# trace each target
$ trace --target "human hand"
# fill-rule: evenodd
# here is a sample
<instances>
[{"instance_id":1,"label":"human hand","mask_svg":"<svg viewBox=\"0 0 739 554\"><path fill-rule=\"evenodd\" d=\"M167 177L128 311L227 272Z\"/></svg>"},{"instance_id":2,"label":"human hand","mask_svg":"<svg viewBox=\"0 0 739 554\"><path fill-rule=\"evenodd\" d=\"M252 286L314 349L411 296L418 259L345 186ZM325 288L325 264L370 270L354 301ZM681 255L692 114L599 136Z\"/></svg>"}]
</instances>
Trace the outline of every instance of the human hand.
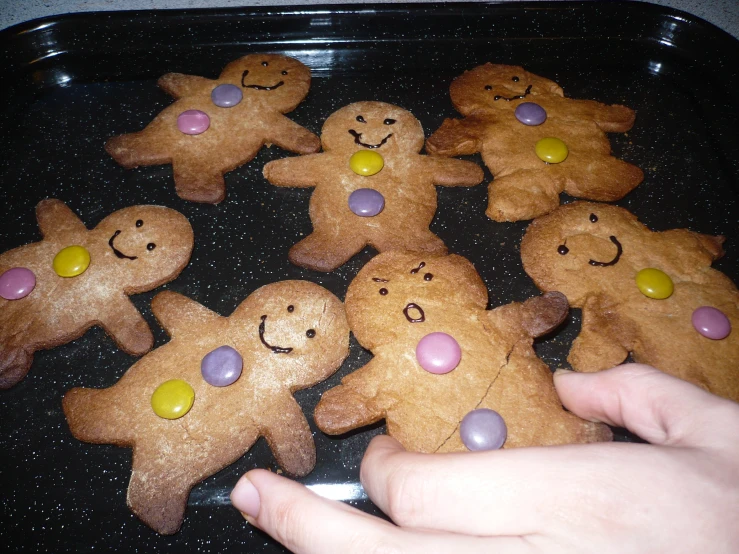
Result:
<instances>
[{"instance_id":1,"label":"human hand","mask_svg":"<svg viewBox=\"0 0 739 554\"><path fill-rule=\"evenodd\" d=\"M397 525L369 515L337 501L321 498L300 484L263 470L251 470L238 482L230 498L248 521L297 553L357 552L408 553L464 552L531 553L647 553L735 552L739 545L739 404L724 400L648 366L629 364L598 373L556 372L554 382L564 406L582 418L627 428L652 444L602 443L431 455L406 452L398 442L384 435L372 439L361 466L361 482L370 497Z\"/></svg>"}]
</instances>

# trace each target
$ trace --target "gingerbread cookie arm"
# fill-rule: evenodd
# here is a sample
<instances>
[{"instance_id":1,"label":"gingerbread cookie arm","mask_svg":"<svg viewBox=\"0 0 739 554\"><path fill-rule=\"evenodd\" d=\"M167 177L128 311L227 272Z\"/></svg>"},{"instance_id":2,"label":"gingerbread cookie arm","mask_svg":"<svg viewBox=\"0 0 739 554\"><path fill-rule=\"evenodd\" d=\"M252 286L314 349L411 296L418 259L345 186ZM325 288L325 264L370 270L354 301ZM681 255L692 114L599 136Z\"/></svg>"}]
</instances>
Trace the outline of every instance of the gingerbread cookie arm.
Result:
<instances>
[{"instance_id":1,"label":"gingerbread cookie arm","mask_svg":"<svg viewBox=\"0 0 739 554\"><path fill-rule=\"evenodd\" d=\"M321 147L320 139L313 133L284 116L280 115L274 118L266 129L265 143L269 144L273 143L283 149L301 154L311 154L319 151Z\"/></svg>"},{"instance_id":2,"label":"gingerbread cookie arm","mask_svg":"<svg viewBox=\"0 0 739 554\"><path fill-rule=\"evenodd\" d=\"M286 395L285 401L275 402L271 407L279 409L268 413L265 419L272 422L263 432L264 436L278 463L287 472L296 476L303 476L307 474L314 468L316 461L316 454L315 445L309 425L300 407L291 395Z\"/></svg>"},{"instance_id":3,"label":"gingerbread cookie arm","mask_svg":"<svg viewBox=\"0 0 739 554\"><path fill-rule=\"evenodd\" d=\"M76 232L80 233L88 231L78 216L67 207L62 201L54 199L45 199L38 203L36 207L36 216L41 234L46 238L58 234L66 232Z\"/></svg>"},{"instance_id":4,"label":"gingerbread cookie arm","mask_svg":"<svg viewBox=\"0 0 739 554\"><path fill-rule=\"evenodd\" d=\"M321 173L322 162L326 157L322 154L312 154L304 156L285 158L268 162L263 169L263 175L270 183L276 186L289 187L300 187L307 188L317 186L318 177Z\"/></svg>"},{"instance_id":5,"label":"gingerbread cookie arm","mask_svg":"<svg viewBox=\"0 0 739 554\"><path fill-rule=\"evenodd\" d=\"M427 168L431 173L432 180L435 185L446 186L474 186L482 182L484 175L483 170L477 165L471 162L462 160L425 156L423 158Z\"/></svg>"},{"instance_id":6,"label":"gingerbread cookie arm","mask_svg":"<svg viewBox=\"0 0 739 554\"><path fill-rule=\"evenodd\" d=\"M562 105L567 106L566 111L568 118L580 120L587 119L592 119L604 132L625 132L630 130L633 126L635 119L635 112L630 108L620 105L609 105L590 100L585 100L563 99Z\"/></svg>"},{"instance_id":7,"label":"gingerbread cookie arm","mask_svg":"<svg viewBox=\"0 0 739 554\"><path fill-rule=\"evenodd\" d=\"M106 304L106 310L100 319L100 324L124 351L132 355L141 356L152 348L154 341L153 335L147 322L126 295L121 294L108 300Z\"/></svg>"},{"instance_id":8,"label":"gingerbread cookie arm","mask_svg":"<svg viewBox=\"0 0 739 554\"><path fill-rule=\"evenodd\" d=\"M159 78L157 85L176 99L186 96L193 95L201 89L214 85L215 81L202 77L178 73L168 73Z\"/></svg>"},{"instance_id":9,"label":"gingerbread cookie arm","mask_svg":"<svg viewBox=\"0 0 739 554\"><path fill-rule=\"evenodd\" d=\"M387 409L380 400L381 394L378 389L387 378L386 372L382 370L382 364L375 358L363 367L344 378L341 385L333 388L324 393L315 409L314 416L315 422L322 431L328 434L337 435L376 422L385 417Z\"/></svg>"},{"instance_id":10,"label":"gingerbread cookie arm","mask_svg":"<svg viewBox=\"0 0 739 554\"><path fill-rule=\"evenodd\" d=\"M550 332L560 325L567 317L569 310L569 304L566 298L562 293L554 291L545 293L541 296L529 299L522 303L513 303L498 307L486 313L493 325L500 329L506 328L514 334L523 337L535 338Z\"/></svg>"},{"instance_id":11,"label":"gingerbread cookie arm","mask_svg":"<svg viewBox=\"0 0 739 554\"><path fill-rule=\"evenodd\" d=\"M209 320L220 320L224 318L195 301L174 291L163 291L155 296L151 303L152 311L159 322L171 337L176 337L183 329L204 328L209 325Z\"/></svg>"},{"instance_id":12,"label":"gingerbread cookie arm","mask_svg":"<svg viewBox=\"0 0 739 554\"><path fill-rule=\"evenodd\" d=\"M476 153L481 150L485 124L481 118L471 116L464 119L445 119L440 128L430 136L426 142L426 149L429 154L450 157L452 156L469 155Z\"/></svg>"},{"instance_id":13,"label":"gingerbread cookie arm","mask_svg":"<svg viewBox=\"0 0 739 554\"><path fill-rule=\"evenodd\" d=\"M636 332L629 324L618 317L616 310L609 308L603 296L590 296L582 307L582 328L580 333L573 343L572 347L568 356L568 361L577 371L592 372L607 369L623 362L633 348Z\"/></svg>"}]
</instances>

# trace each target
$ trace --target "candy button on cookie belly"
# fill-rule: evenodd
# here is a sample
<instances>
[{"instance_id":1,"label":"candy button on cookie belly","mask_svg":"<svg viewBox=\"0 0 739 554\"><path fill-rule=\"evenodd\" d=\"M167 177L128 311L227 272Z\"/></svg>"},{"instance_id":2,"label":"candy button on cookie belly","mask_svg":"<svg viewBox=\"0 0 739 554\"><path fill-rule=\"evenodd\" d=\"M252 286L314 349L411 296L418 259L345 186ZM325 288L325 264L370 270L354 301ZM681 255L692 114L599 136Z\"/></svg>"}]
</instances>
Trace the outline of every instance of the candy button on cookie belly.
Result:
<instances>
[{"instance_id":1,"label":"candy button on cookie belly","mask_svg":"<svg viewBox=\"0 0 739 554\"><path fill-rule=\"evenodd\" d=\"M423 369L434 374L445 374L450 372L456 368L460 362L462 353L458 342L451 336L442 332L434 332L423 337L418 343L416 349L416 356L417 360Z\"/></svg>"},{"instance_id":2,"label":"candy button on cookie belly","mask_svg":"<svg viewBox=\"0 0 739 554\"><path fill-rule=\"evenodd\" d=\"M537 126L543 124L547 117L546 111L542 107L535 103L531 102L525 102L518 105L515 110L514 114L517 120L523 124L529 126Z\"/></svg>"},{"instance_id":3,"label":"candy button on cookie belly","mask_svg":"<svg viewBox=\"0 0 739 554\"><path fill-rule=\"evenodd\" d=\"M654 268L645 268L638 272L635 279L638 287L641 293L650 298L657 299L666 299L672 295L674 288L671 278L661 270Z\"/></svg>"},{"instance_id":4,"label":"candy button on cookie belly","mask_svg":"<svg viewBox=\"0 0 739 554\"><path fill-rule=\"evenodd\" d=\"M214 88L211 94L211 99L214 104L219 107L228 108L232 107L240 103L243 98L243 94L240 88L231 84L221 84Z\"/></svg>"},{"instance_id":5,"label":"candy button on cookie belly","mask_svg":"<svg viewBox=\"0 0 739 554\"><path fill-rule=\"evenodd\" d=\"M371 176L380 172L384 166L384 159L379 153L367 150L361 150L354 153L351 157L349 163L350 167L354 173L363 176Z\"/></svg>"},{"instance_id":6,"label":"candy button on cookie belly","mask_svg":"<svg viewBox=\"0 0 739 554\"><path fill-rule=\"evenodd\" d=\"M62 249L58 252L53 261L53 269L60 277L75 277L85 272L89 266L91 260L89 252L83 247L78 245L73 245Z\"/></svg>"},{"instance_id":7,"label":"candy button on cookie belly","mask_svg":"<svg viewBox=\"0 0 739 554\"><path fill-rule=\"evenodd\" d=\"M177 127L182 133L190 135L196 135L201 134L209 128L210 124L210 118L205 112L193 109L182 112L177 119Z\"/></svg>"},{"instance_id":8,"label":"candy button on cookie belly","mask_svg":"<svg viewBox=\"0 0 739 554\"><path fill-rule=\"evenodd\" d=\"M725 338L731 333L731 323L727 316L721 311L716 308L709 306L701 306L694 311L691 318L694 328L704 337L715 340L720 340Z\"/></svg>"},{"instance_id":9,"label":"candy button on cookie belly","mask_svg":"<svg viewBox=\"0 0 739 554\"><path fill-rule=\"evenodd\" d=\"M365 188L354 190L350 195L348 201L348 205L351 211L356 215L363 217L370 217L378 215L384 209L385 203L383 195L379 192L373 189Z\"/></svg>"},{"instance_id":10,"label":"candy button on cookie belly","mask_svg":"<svg viewBox=\"0 0 739 554\"><path fill-rule=\"evenodd\" d=\"M240 377L243 367L243 360L238 351L227 345L223 345L205 355L201 363L201 373L204 380L212 386L223 387L233 384Z\"/></svg>"},{"instance_id":11,"label":"candy button on cookie belly","mask_svg":"<svg viewBox=\"0 0 739 554\"><path fill-rule=\"evenodd\" d=\"M464 445L468 450L473 451L493 450L501 448L505 442L507 437L507 426L502 416L493 410L484 408L471 411L464 417L460 425L460 436Z\"/></svg>"},{"instance_id":12,"label":"candy button on cookie belly","mask_svg":"<svg viewBox=\"0 0 739 554\"><path fill-rule=\"evenodd\" d=\"M34 273L29 269L22 267L14 267L4 272L0 277L0 297L7 300L17 300L28 296L35 287L36 281Z\"/></svg>"},{"instance_id":13,"label":"candy button on cookie belly","mask_svg":"<svg viewBox=\"0 0 739 554\"><path fill-rule=\"evenodd\" d=\"M194 389L186 382L179 379L172 379L161 384L153 393L151 399L151 406L156 415L165 419L177 419L187 414L190 410L194 402Z\"/></svg>"},{"instance_id":14,"label":"candy button on cookie belly","mask_svg":"<svg viewBox=\"0 0 739 554\"><path fill-rule=\"evenodd\" d=\"M563 162L568 156L569 152L567 147L563 141L557 138L551 137L539 139L535 145L535 152L538 158L547 163L554 164Z\"/></svg>"}]
</instances>

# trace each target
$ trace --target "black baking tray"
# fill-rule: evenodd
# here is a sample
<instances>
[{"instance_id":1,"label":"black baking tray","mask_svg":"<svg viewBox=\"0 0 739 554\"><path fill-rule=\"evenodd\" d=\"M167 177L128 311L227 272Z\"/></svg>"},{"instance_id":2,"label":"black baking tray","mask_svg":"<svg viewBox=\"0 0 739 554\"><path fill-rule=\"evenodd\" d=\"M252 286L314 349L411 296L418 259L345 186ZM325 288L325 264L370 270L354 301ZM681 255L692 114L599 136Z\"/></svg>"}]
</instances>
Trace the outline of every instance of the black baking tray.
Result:
<instances>
[{"instance_id":1,"label":"black baking tray","mask_svg":"<svg viewBox=\"0 0 739 554\"><path fill-rule=\"evenodd\" d=\"M348 282L373 254L368 248L334 273L322 274L290 265L286 250L311 229L307 212L310 190L272 187L260 174L265 162L289 155L278 148L263 149L252 162L226 175L227 199L217 206L188 203L175 196L170 166L123 170L103 151L107 137L140 129L173 100L155 86L157 77L171 71L216 77L225 63L249 52L277 52L296 57L312 68L314 78L309 96L289 117L318 134L327 115L352 101L380 100L404 106L420 118L428 137L446 117L457 117L447 94L450 81L465 70L488 61L520 65L560 83L568 96L625 104L637 110L633 131L611 136L614 154L644 169L645 182L620 202L654 230L685 227L698 232L725 235L727 255L714 265L735 280L739 280L739 139L739 41L694 16L654 5L626 2L493 4L399 4L76 14L29 22L0 32L0 67L3 77L0 108L0 252L39 239L33 206L46 196L64 200L90 228L112 211L132 204L155 203L178 209L190 219L197 239L191 262L178 279L167 286L226 316L258 286L282 279L309 279L344 297ZM125 505L131 450L77 442L70 434L61 409L62 394L74 386L105 387L113 385L136 360L122 351L98 328L73 343L37 354L28 378L0 397L0 544L15 551L80 552L282 552L283 548L261 532L246 525L227 498L239 475L255 466L277 469L263 439L237 462L192 490L182 531L163 538L139 522ZM439 188L439 209L432 228L453 251L472 260L489 288L491 308L539 293L522 269L517 248L527 222L500 224L485 218L486 185L470 188ZM314 428L318 457L316 469L301 481L371 513L379 513L358 486L358 464L371 437L385 430L380 426L339 438L327 437ZM575 309L565 326L535 345L550 367L567 367L566 353L579 328L579 313ZM370 355L352 340L350 356L334 378L296 395L312 424L312 412L320 394L369 360ZM168 340L148 309L155 291L132 298L154 329L157 346ZM619 440L630 440L626 432L616 432Z\"/></svg>"}]
</instances>

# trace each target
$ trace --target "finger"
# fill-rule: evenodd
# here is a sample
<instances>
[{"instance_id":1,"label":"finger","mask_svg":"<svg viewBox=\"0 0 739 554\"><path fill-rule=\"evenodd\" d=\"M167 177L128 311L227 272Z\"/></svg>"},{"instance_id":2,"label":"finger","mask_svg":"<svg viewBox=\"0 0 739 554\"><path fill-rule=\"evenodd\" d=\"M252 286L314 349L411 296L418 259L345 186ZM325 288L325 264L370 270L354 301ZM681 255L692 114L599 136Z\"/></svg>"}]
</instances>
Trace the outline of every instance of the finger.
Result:
<instances>
[{"instance_id":1,"label":"finger","mask_svg":"<svg viewBox=\"0 0 739 554\"><path fill-rule=\"evenodd\" d=\"M629 510L628 503L637 501L629 487L634 483L651 480L658 487L666 478L655 477L648 471L637 479L631 474L635 463L661 472L665 456L660 449L641 444L607 443L506 449L494 451L441 454L425 454L406 452L398 442L388 436L378 436L372 440L365 454L360 471L361 482L372 501L402 528L436 529L481 536L518 536L530 539L537 536L566 532L581 533L576 522L585 512L591 520L602 519L605 527L609 527L609 515L613 509Z\"/></svg>"},{"instance_id":2,"label":"finger","mask_svg":"<svg viewBox=\"0 0 739 554\"><path fill-rule=\"evenodd\" d=\"M491 544L489 539L421 530L402 530L390 523L338 502L320 497L302 485L264 470L252 470L242 477L232 492L231 497L233 505L243 513L248 521L264 531L296 554L324 554L328 552L355 553L378 552L400 552L412 554L426 554L456 552L491 552ZM509 552L513 554L534 554L529 543L516 537L500 539L501 552Z\"/></svg>"},{"instance_id":3,"label":"finger","mask_svg":"<svg viewBox=\"0 0 739 554\"><path fill-rule=\"evenodd\" d=\"M639 364L627 364L597 373L556 372L554 379L555 387L565 407L582 418L627 428L650 443L677 446L694 446L709 445L729 433L735 433L735 427L727 425L722 429L722 422L736 421L739 405L719 398L694 385L666 374L650 366Z\"/></svg>"}]
</instances>

